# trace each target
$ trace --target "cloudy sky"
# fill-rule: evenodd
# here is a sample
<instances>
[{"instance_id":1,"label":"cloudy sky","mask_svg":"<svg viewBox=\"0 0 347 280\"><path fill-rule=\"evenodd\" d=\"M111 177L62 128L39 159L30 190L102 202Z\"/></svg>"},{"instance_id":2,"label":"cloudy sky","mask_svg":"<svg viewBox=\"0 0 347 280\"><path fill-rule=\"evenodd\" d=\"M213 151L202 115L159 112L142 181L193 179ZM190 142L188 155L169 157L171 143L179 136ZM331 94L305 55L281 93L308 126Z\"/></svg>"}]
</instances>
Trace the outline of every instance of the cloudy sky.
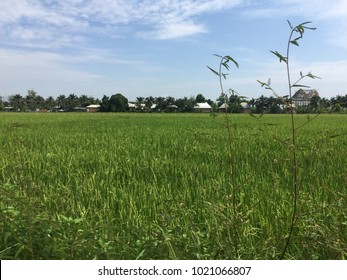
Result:
<instances>
[{"instance_id":1,"label":"cloudy sky","mask_svg":"<svg viewBox=\"0 0 347 280\"><path fill-rule=\"evenodd\" d=\"M84 94L98 98L120 92L131 101L140 96L160 96L189 97L201 93L206 97L215 100L219 95L218 79L205 66L218 67L218 59L213 54L230 55L240 64L240 69L232 68L224 87L234 89L241 95L251 98L263 95L271 96L255 81L271 79L273 87L281 94L286 95L285 65L268 51L273 50L284 54L290 30L287 19L294 25L311 20L310 26L318 28L314 31L307 30L299 47L293 46L290 58L293 79L299 77L301 71L305 73L310 71L323 79L317 80L306 80L306 84L318 90L321 96L329 98L341 94L347 94L347 0L262 0L55 0L0 0L0 96L5 97L14 94L26 95L28 89L33 89L43 97L74 94L79 95Z\"/></svg>"}]
</instances>

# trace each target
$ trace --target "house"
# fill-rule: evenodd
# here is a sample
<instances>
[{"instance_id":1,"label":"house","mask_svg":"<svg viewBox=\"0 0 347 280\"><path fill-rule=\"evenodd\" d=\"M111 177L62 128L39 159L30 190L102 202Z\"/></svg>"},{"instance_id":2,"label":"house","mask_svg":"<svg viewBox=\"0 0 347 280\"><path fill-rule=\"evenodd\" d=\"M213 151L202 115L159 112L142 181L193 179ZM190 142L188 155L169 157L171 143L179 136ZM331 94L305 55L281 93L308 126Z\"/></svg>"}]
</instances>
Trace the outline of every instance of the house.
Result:
<instances>
[{"instance_id":1,"label":"house","mask_svg":"<svg viewBox=\"0 0 347 280\"><path fill-rule=\"evenodd\" d=\"M135 111L137 107L135 103L131 102L130 103L129 101L128 106L129 111Z\"/></svg>"},{"instance_id":2,"label":"house","mask_svg":"<svg viewBox=\"0 0 347 280\"><path fill-rule=\"evenodd\" d=\"M218 111L222 112L226 112L228 110L229 106L228 104L224 103L222 105L218 107Z\"/></svg>"},{"instance_id":3,"label":"house","mask_svg":"<svg viewBox=\"0 0 347 280\"><path fill-rule=\"evenodd\" d=\"M251 112L251 107L249 103L247 102L241 102L240 105L242 107L242 111L240 112L245 113L246 113L250 114Z\"/></svg>"},{"instance_id":4,"label":"house","mask_svg":"<svg viewBox=\"0 0 347 280\"><path fill-rule=\"evenodd\" d=\"M4 107L3 110L5 112L12 112L16 111L15 108L11 106L6 106L8 107Z\"/></svg>"},{"instance_id":5,"label":"house","mask_svg":"<svg viewBox=\"0 0 347 280\"><path fill-rule=\"evenodd\" d=\"M308 106L310 103L312 97L315 96L319 96L318 92L314 89L307 90L299 89L292 97L292 102L295 106Z\"/></svg>"},{"instance_id":6,"label":"house","mask_svg":"<svg viewBox=\"0 0 347 280\"><path fill-rule=\"evenodd\" d=\"M179 107L173 104L169 104L168 106L167 104L165 111L168 112L177 112L178 108Z\"/></svg>"},{"instance_id":7,"label":"house","mask_svg":"<svg viewBox=\"0 0 347 280\"><path fill-rule=\"evenodd\" d=\"M71 110L74 112L85 112L88 110L84 107L75 107Z\"/></svg>"},{"instance_id":8,"label":"house","mask_svg":"<svg viewBox=\"0 0 347 280\"><path fill-rule=\"evenodd\" d=\"M145 108L145 104L142 103L140 104L133 102L129 102L128 105L129 111L137 111L135 110L139 109L143 110Z\"/></svg>"},{"instance_id":9,"label":"house","mask_svg":"<svg viewBox=\"0 0 347 280\"><path fill-rule=\"evenodd\" d=\"M247 102L241 102L239 105L231 108L231 112L242 113L251 113L251 107L249 103ZM218 107L218 110L221 112L225 112L229 109L229 105L225 103L222 104L222 105Z\"/></svg>"},{"instance_id":10,"label":"house","mask_svg":"<svg viewBox=\"0 0 347 280\"><path fill-rule=\"evenodd\" d=\"M198 103L193 107L195 108L193 108L195 112L210 113L212 112L212 107L206 102L202 103Z\"/></svg>"},{"instance_id":11,"label":"house","mask_svg":"<svg viewBox=\"0 0 347 280\"><path fill-rule=\"evenodd\" d=\"M101 105L97 104L92 104L86 107L87 112L99 112L100 110Z\"/></svg>"}]
</instances>

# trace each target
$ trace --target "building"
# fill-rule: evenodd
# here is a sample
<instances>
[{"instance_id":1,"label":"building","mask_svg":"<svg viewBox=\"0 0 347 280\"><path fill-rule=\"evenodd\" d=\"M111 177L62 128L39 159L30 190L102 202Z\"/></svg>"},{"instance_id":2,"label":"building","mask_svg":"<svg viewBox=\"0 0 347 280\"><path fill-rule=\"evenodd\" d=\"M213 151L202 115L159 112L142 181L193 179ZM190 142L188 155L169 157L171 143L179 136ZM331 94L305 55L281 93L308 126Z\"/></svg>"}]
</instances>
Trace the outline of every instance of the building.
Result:
<instances>
[{"instance_id":1,"label":"building","mask_svg":"<svg viewBox=\"0 0 347 280\"><path fill-rule=\"evenodd\" d=\"M6 106L8 107L4 107L3 110L5 112L12 112L19 111L14 108L15 107L10 106Z\"/></svg>"},{"instance_id":2,"label":"building","mask_svg":"<svg viewBox=\"0 0 347 280\"><path fill-rule=\"evenodd\" d=\"M296 106L294 107L301 106L308 106L310 103L312 97L315 96L319 96L318 92L314 89L305 90L301 89L299 89L292 97L292 103Z\"/></svg>"},{"instance_id":3,"label":"building","mask_svg":"<svg viewBox=\"0 0 347 280\"><path fill-rule=\"evenodd\" d=\"M194 110L195 112L210 113L212 112L212 107L206 102L202 103L198 103L194 106Z\"/></svg>"},{"instance_id":4,"label":"building","mask_svg":"<svg viewBox=\"0 0 347 280\"><path fill-rule=\"evenodd\" d=\"M226 112L228 110L229 106L228 104L224 103L222 105L218 107L218 111L222 112Z\"/></svg>"},{"instance_id":5,"label":"building","mask_svg":"<svg viewBox=\"0 0 347 280\"><path fill-rule=\"evenodd\" d=\"M87 112L99 112L100 110L101 105L97 104L92 104L86 107Z\"/></svg>"},{"instance_id":6,"label":"building","mask_svg":"<svg viewBox=\"0 0 347 280\"><path fill-rule=\"evenodd\" d=\"M244 113L250 114L251 112L251 107L249 103L247 102L241 102L240 105L242 108L241 112Z\"/></svg>"},{"instance_id":7,"label":"building","mask_svg":"<svg viewBox=\"0 0 347 280\"><path fill-rule=\"evenodd\" d=\"M140 109L143 110L145 109L146 105L143 103L140 104L136 102L130 102L129 101L128 106L129 111L135 111Z\"/></svg>"}]
</instances>

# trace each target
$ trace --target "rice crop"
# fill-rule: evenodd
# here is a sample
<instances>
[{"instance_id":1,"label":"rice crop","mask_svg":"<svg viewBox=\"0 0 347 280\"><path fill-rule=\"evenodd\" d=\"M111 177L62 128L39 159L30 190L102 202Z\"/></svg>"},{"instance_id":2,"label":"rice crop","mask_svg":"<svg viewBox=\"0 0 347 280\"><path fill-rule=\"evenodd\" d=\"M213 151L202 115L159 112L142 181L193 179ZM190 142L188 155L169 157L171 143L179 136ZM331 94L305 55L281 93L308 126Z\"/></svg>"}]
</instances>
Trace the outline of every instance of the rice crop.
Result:
<instances>
[{"instance_id":1,"label":"rice crop","mask_svg":"<svg viewBox=\"0 0 347 280\"><path fill-rule=\"evenodd\" d=\"M290 137L289 115L265 115L258 119L242 114L229 116L233 123L232 149L234 161L233 174L230 174L230 163L227 156L228 138L224 125L223 116L212 117L206 114L76 113L2 113L0 119L0 259L277 259L282 252L291 217L291 175L290 146L287 141ZM298 180L300 191L298 216L291 243L285 255L286 259L345 259L347 255L347 115L322 115L298 130ZM297 125L304 124L310 116L295 115ZM238 200L233 202L231 189L237 186ZM238 241L238 250L233 246L236 228ZM237 212L232 210L235 202Z\"/></svg>"}]
</instances>

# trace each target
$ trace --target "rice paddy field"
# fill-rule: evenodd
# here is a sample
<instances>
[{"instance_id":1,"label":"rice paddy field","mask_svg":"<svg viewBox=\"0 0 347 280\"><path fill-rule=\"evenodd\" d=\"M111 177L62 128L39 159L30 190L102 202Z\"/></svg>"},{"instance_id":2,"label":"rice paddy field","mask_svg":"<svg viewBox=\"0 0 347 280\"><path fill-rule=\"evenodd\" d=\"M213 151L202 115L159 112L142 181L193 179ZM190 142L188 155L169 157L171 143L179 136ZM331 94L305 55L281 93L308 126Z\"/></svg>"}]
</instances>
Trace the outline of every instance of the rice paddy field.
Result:
<instances>
[{"instance_id":1,"label":"rice paddy field","mask_svg":"<svg viewBox=\"0 0 347 280\"><path fill-rule=\"evenodd\" d=\"M265 115L257 118L243 115L229 115L230 142L224 114L213 117L207 114L71 113L1 113L0 121L0 259L200 259L278 259L282 253L289 231L293 208L292 163L292 148L288 141L291 136L290 115ZM284 259L347 259L347 115L322 115L297 129L298 188L299 192L297 215L291 241L284 255ZM314 117L306 115L295 115L297 128Z\"/></svg>"}]
</instances>

